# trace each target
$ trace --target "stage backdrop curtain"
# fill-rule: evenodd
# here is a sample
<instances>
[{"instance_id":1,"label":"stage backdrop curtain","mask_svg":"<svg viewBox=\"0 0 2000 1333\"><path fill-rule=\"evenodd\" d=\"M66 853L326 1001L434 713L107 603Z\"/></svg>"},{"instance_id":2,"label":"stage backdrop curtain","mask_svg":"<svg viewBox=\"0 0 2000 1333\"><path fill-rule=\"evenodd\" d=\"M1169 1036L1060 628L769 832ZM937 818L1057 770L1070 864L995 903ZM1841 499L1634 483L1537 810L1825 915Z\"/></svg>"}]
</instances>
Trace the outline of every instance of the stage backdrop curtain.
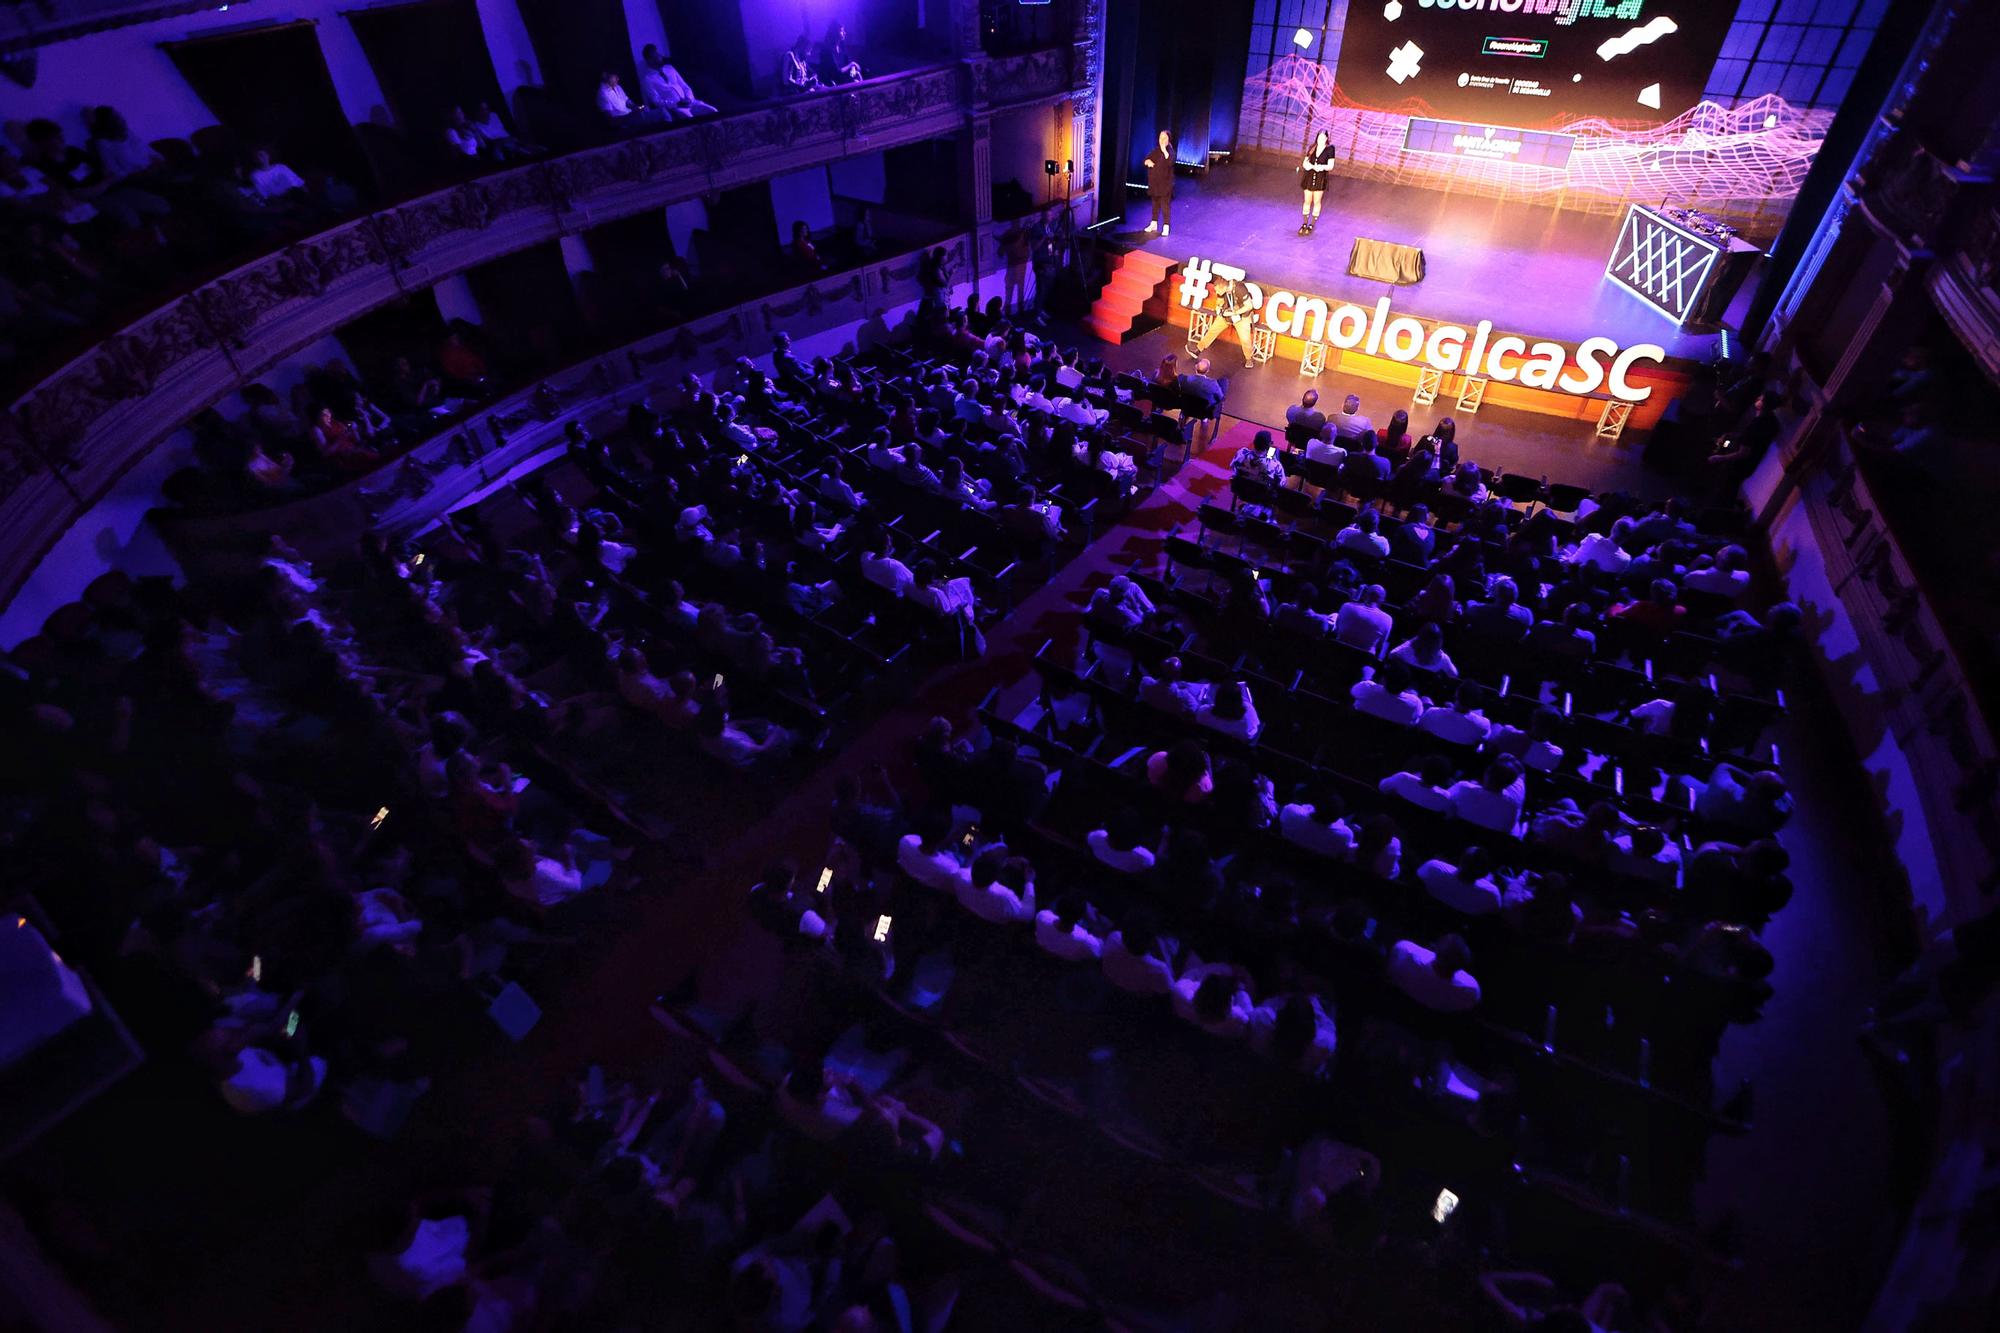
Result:
<instances>
[{"instance_id":1,"label":"stage backdrop curtain","mask_svg":"<svg viewBox=\"0 0 2000 1333\"><path fill-rule=\"evenodd\" d=\"M192 88L244 152L257 147L268 147L275 157L303 174L312 169L325 169L363 193L373 193L376 183L336 95L312 19L164 43L162 47Z\"/></svg>"},{"instance_id":2,"label":"stage backdrop curtain","mask_svg":"<svg viewBox=\"0 0 2000 1333\"><path fill-rule=\"evenodd\" d=\"M414 3L343 12L361 43L396 121L428 157L442 155L442 134L452 107L461 105L470 116L479 101L504 112L505 104L492 65L474 0L418 0Z\"/></svg>"},{"instance_id":3,"label":"stage backdrop curtain","mask_svg":"<svg viewBox=\"0 0 2000 1333\"><path fill-rule=\"evenodd\" d=\"M1144 181L1143 162L1155 145L1158 131L1167 127L1175 138L1177 160L1184 165L1205 165L1211 151L1234 149L1252 0L1113 0L1107 11L1107 81L1119 67L1113 57L1130 50L1129 80L1121 80L1115 109L1107 82L1107 132L1114 120L1123 118L1127 155L1119 167L1121 181Z\"/></svg>"},{"instance_id":4,"label":"stage backdrop curtain","mask_svg":"<svg viewBox=\"0 0 2000 1333\"><path fill-rule=\"evenodd\" d=\"M635 58L622 0L520 0L519 8L539 60L545 88L558 102L594 117L597 91L604 70L617 71L627 92L636 99L640 97ZM681 72L697 89L702 81L702 70L681 67Z\"/></svg>"}]
</instances>

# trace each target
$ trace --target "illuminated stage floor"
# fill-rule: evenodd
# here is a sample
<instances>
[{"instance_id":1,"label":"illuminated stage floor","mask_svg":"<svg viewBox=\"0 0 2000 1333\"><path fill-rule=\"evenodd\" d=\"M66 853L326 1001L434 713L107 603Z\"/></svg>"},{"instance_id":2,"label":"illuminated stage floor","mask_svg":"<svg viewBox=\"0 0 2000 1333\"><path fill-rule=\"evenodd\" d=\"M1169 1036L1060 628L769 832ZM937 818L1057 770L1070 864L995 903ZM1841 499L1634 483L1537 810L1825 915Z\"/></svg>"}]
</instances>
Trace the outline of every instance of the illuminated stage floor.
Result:
<instances>
[{"instance_id":1,"label":"illuminated stage floor","mask_svg":"<svg viewBox=\"0 0 2000 1333\"><path fill-rule=\"evenodd\" d=\"M1144 194L1136 192L1115 237L1177 259L1197 256L1239 264L1254 281L1370 306L1387 294L1398 312L1470 325L1487 318L1502 330L1572 342L1603 334L1622 344L1656 342L1677 358L1706 359L1716 349L1717 334L1690 334L1603 276L1622 217L1594 215L1336 177L1326 193L1321 220L1313 237L1297 236L1300 198L1295 173L1281 169L1218 165L1201 177L1178 181L1171 238L1141 233L1150 213ZM1358 236L1415 245L1426 252L1426 280L1401 287L1349 276L1345 271L1351 243ZM1729 314L1736 319L1756 278L1753 273Z\"/></svg>"}]
</instances>

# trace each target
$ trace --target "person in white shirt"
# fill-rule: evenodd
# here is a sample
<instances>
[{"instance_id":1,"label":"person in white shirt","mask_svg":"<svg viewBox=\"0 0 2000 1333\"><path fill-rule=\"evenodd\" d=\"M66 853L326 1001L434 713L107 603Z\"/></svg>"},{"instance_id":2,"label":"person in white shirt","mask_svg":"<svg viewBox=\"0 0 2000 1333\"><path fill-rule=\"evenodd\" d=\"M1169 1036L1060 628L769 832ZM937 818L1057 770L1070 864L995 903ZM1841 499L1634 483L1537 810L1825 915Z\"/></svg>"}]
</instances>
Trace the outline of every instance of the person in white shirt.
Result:
<instances>
[{"instance_id":1,"label":"person in white shirt","mask_svg":"<svg viewBox=\"0 0 2000 1333\"><path fill-rule=\"evenodd\" d=\"M1255 1006L1238 969L1223 963L1197 964L1190 967L1173 983L1173 1008L1177 1016L1214 1036L1229 1038L1246 1036Z\"/></svg>"},{"instance_id":2,"label":"person in white shirt","mask_svg":"<svg viewBox=\"0 0 2000 1333\"><path fill-rule=\"evenodd\" d=\"M463 108L454 106L451 110L444 135L448 149L459 156L470 159L480 157L484 144L468 122Z\"/></svg>"},{"instance_id":3,"label":"person in white shirt","mask_svg":"<svg viewBox=\"0 0 2000 1333\"><path fill-rule=\"evenodd\" d=\"M1164 945L1149 924L1133 921L1104 937L1100 964L1106 980L1123 990L1137 995L1167 995L1173 993L1175 977L1174 967Z\"/></svg>"},{"instance_id":4,"label":"person in white shirt","mask_svg":"<svg viewBox=\"0 0 2000 1333\"><path fill-rule=\"evenodd\" d=\"M1350 447L1355 440L1374 437L1375 429L1371 419L1360 411L1360 401L1358 396L1350 394L1344 400L1342 411L1333 418L1336 441Z\"/></svg>"},{"instance_id":5,"label":"person in white shirt","mask_svg":"<svg viewBox=\"0 0 2000 1333\"><path fill-rule=\"evenodd\" d=\"M1355 864L1382 879L1395 880L1400 874L1402 849L1398 828L1393 819L1384 815L1375 815L1362 821L1358 828L1353 860Z\"/></svg>"},{"instance_id":6,"label":"person in white shirt","mask_svg":"<svg viewBox=\"0 0 2000 1333\"><path fill-rule=\"evenodd\" d=\"M853 488L844 478L844 467L840 458L829 458L823 469L818 485L818 493L823 500L846 511L857 511L865 505L865 496Z\"/></svg>"},{"instance_id":7,"label":"person in white shirt","mask_svg":"<svg viewBox=\"0 0 2000 1333\"><path fill-rule=\"evenodd\" d=\"M1456 935L1446 935L1428 949L1410 940L1402 940L1394 945L1389 955L1386 968L1388 980L1418 1004L1438 1012L1463 1012L1476 1006L1480 998L1480 985L1470 972L1472 956L1464 941Z\"/></svg>"},{"instance_id":8,"label":"person in white shirt","mask_svg":"<svg viewBox=\"0 0 2000 1333\"><path fill-rule=\"evenodd\" d=\"M1181 680L1181 663L1177 657L1169 657L1159 663L1159 675L1142 674L1139 695L1142 702L1171 714L1192 715L1206 705L1212 689L1206 682Z\"/></svg>"},{"instance_id":9,"label":"person in white shirt","mask_svg":"<svg viewBox=\"0 0 2000 1333\"><path fill-rule=\"evenodd\" d=\"M780 758L790 750L795 739L789 731L765 719L753 718L737 721L720 707L710 706L702 709L695 719L698 746L706 753L740 772L749 770L768 758Z\"/></svg>"},{"instance_id":10,"label":"person in white shirt","mask_svg":"<svg viewBox=\"0 0 2000 1333\"><path fill-rule=\"evenodd\" d=\"M1479 708L1484 696L1484 690L1476 681L1464 680L1459 683L1454 704L1447 706L1434 705L1426 709L1418 724L1420 729L1450 744L1476 746L1485 741L1493 726Z\"/></svg>"},{"instance_id":11,"label":"person in white shirt","mask_svg":"<svg viewBox=\"0 0 2000 1333\"><path fill-rule=\"evenodd\" d=\"M661 110L671 119L690 119L696 116L715 113L717 108L695 96L692 89L656 45L647 44L641 52L641 89L648 103Z\"/></svg>"},{"instance_id":12,"label":"person in white shirt","mask_svg":"<svg viewBox=\"0 0 2000 1333\"><path fill-rule=\"evenodd\" d=\"M1672 726L1675 708L1675 700L1662 697L1647 700L1630 708L1628 714L1630 724L1635 731L1645 735L1664 736L1668 734Z\"/></svg>"},{"instance_id":13,"label":"person in white shirt","mask_svg":"<svg viewBox=\"0 0 2000 1333\"><path fill-rule=\"evenodd\" d=\"M1414 670L1424 671L1449 679L1456 678L1458 674L1455 665L1443 648L1443 632L1440 624L1428 621L1420 625L1414 636L1394 648L1389 655L1392 660L1403 662Z\"/></svg>"},{"instance_id":14,"label":"person in white shirt","mask_svg":"<svg viewBox=\"0 0 2000 1333\"><path fill-rule=\"evenodd\" d=\"M1574 565L1589 565L1610 574L1622 573L1630 564L1632 557L1622 549L1613 537L1602 533L1589 533L1570 551L1562 557L1563 563Z\"/></svg>"},{"instance_id":15,"label":"person in white shirt","mask_svg":"<svg viewBox=\"0 0 2000 1333\"><path fill-rule=\"evenodd\" d=\"M1334 636L1340 642L1377 657L1381 655L1393 630L1393 617L1381 607L1387 593L1381 585L1371 584L1362 588L1357 596L1341 606L1334 620Z\"/></svg>"},{"instance_id":16,"label":"person in white shirt","mask_svg":"<svg viewBox=\"0 0 2000 1333\"><path fill-rule=\"evenodd\" d=\"M1748 590L1750 579L1747 553L1742 547L1731 545L1718 550L1711 560L1706 557L1699 558L1682 580L1683 586L1708 594L1740 600Z\"/></svg>"},{"instance_id":17,"label":"person in white shirt","mask_svg":"<svg viewBox=\"0 0 2000 1333\"><path fill-rule=\"evenodd\" d=\"M1145 822L1137 812L1128 807L1121 807L1112 814L1105 828L1093 830L1087 836L1087 845L1092 855L1101 863L1122 874L1141 874L1151 869L1155 863L1155 853L1144 845L1149 837Z\"/></svg>"},{"instance_id":18,"label":"person in white shirt","mask_svg":"<svg viewBox=\"0 0 2000 1333\"><path fill-rule=\"evenodd\" d=\"M805 1060L788 1074L778 1090L776 1104L780 1116L807 1138L823 1143L836 1139L860 1120L868 1105L868 1094L851 1077L838 1071L828 1071L820 1060Z\"/></svg>"},{"instance_id":19,"label":"person in white shirt","mask_svg":"<svg viewBox=\"0 0 2000 1333\"><path fill-rule=\"evenodd\" d=\"M306 190L306 182L287 165L274 162L269 151L261 148L254 152L250 180L252 187L262 200L275 200L293 192Z\"/></svg>"},{"instance_id":20,"label":"person in white shirt","mask_svg":"<svg viewBox=\"0 0 2000 1333\"><path fill-rule=\"evenodd\" d=\"M1207 705L1196 712L1195 721L1206 728L1246 741L1254 741L1258 736L1261 724L1247 682L1220 684L1215 688Z\"/></svg>"},{"instance_id":21,"label":"person in white shirt","mask_svg":"<svg viewBox=\"0 0 2000 1333\"><path fill-rule=\"evenodd\" d=\"M1525 798L1525 786L1522 763L1509 754L1496 757L1478 782L1463 780L1453 785L1448 792L1454 817L1494 832L1511 835L1519 823Z\"/></svg>"},{"instance_id":22,"label":"person in white shirt","mask_svg":"<svg viewBox=\"0 0 2000 1333\"><path fill-rule=\"evenodd\" d=\"M1355 841L1354 832L1344 821L1345 804L1336 792L1325 790L1315 794L1312 801L1287 803L1279 812L1279 832L1285 840L1320 855L1343 859L1351 854Z\"/></svg>"},{"instance_id":23,"label":"person in white shirt","mask_svg":"<svg viewBox=\"0 0 2000 1333\"><path fill-rule=\"evenodd\" d=\"M1104 941L1092 928L1094 915L1082 897L1072 894L1059 899L1052 909L1045 909L1035 914L1034 941L1042 951L1064 962L1097 961L1101 956Z\"/></svg>"},{"instance_id":24,"label":"person in white shirt","mask_svg":"<svg viewBox=\"0 0 2000 1333\"><path fill-rule=\"evenodd\" d=\"M664 113L632 99L622 85L619 75L614 71L604 71L596 98L599 111L615 124L653 122L664 119Z\"/></svg>"},{"instance_id":25,"label":"person in white shirt","mask_svg":"<svg viewBox=\"0 0 2000 1333\"><path fill-rule=\"evenodd\" d=\"M1379 531L1380 521L1375 509L1365 508L1357 512L1355 520L1336 535L1334 544L1339 549L1379 559L1388 557L1391 543Z\"/></svg>"},{"instance_id":26,"label":"person in white shirt","mask_svg":"<svg viewBox=\"0 0 2000 1333\"><path fill-rule=\"evenodd\" d=\"M1412 686L1411 674L1406 664L1391 660L1379 668L1367 668L1365 677L1351 688L1350 695L1357 710L1402 726L1416 726L1424 711L1425 703Z\"/></svg>"},{"instance_id":27,"label":"person in white shirt","mask_svg":"<svg viewBox=\"0 0 2000 1333\"><path fill-rule=\"evenodd\" d=\"M1446 788L1451 783L1453 770L1450 761L1442 756L1433 754L1422 758L1418 772L1401 771L1384 778L1378 784L1378 791L1434 813L1447 813L1451 807L1451 799Z\"/></svg>"},{"instance_id":28,"label":"person in white shirt","mask_svg":"<svg viewBox=\"0 0 2000 1333\"><path fill-rule=\"evenodd\" d=\"M1643 825L1628 828L1613 837L1606 861L1611 868L1668 888L1679 888L1681 880L1682 866L1680 846L1656 826Z\"/></svg>"},{"instance_id":29,"label":"person in white shirt","mask_svg":"<svg viewBox=\"0 0 2000 1333\"><path fill-rule=\"evenodd\" d=\"M1503 904L1503 891L1492 875L1493 859L1483 848L1471 847L1462 853L1456 866L1438 859L1428 860L1418 867L1416 876L1420 884L1432 898L1455 910L1472 915L1486 915L1499 911Z\"/></svg>"},{"instance_id":30,"label":"person in white shirt","mask_svg":"<svg viewBox=\"0 0 2000 1333\"><path fill-rule=\"evenodd\" d=\"M863 552L859 558L859 566L862 577L900 597L908 596L915 584L914 571L894 556L893 547L885 542L881 552Z\"/></svg>"},{"instance_id":31,"label":"person in white shirt","mask_svg":"<svg viewBox=\"0 0 2000 1333\"><path fill-rule=\"evenodd\" d=\"M1490 754L1508 753L1520 758L1526 770L1545 773L1554 772L1562 761L1564 750L1553 738L1560 732L1563 721L1562 714L1554 708L1541 707L1532 715L1526 731L1507 725L1496 725L1490 733L1484 748Z\"/></svg>"},{"instance_id":32,"label":"person in white shirt","mask_svg":"<svg viewBox=\"0 0 2000 1333\"><path fill-rule=\"evenodd\" d=\"M925 887L955 895L970 887L971 875L949 843L950 830L946 820L941 816L926 820L920 832L905 835L898 841L897 866L915 882Z\"/></svg>"},{"instance_id":33,"label":"person in white shirt","mask_svg":"<svg viewBox=\"0 0 2000 1333\"><path fill-rule=\"evenodd\" d=\"M1298 993L1287 997L1280 1005L1267 1003L1252 1010L1249 1034L1251 1046L1258 1054L1278 1061L1308 1075L1319 1073L1332 1058L1337 1048L1337 1031L1332 1017L1327 1014L1318 994Z\"/></svg>"},{"instance_id":34,"label":"person in white shirt","mask_svg":"<svg viewBox=\"0 0 2000 1333\"><path fill-rule=\"evenodd\" d=\"M1337 467L1344 461L1347 455L1347 450L1323 433L1320 437L1309 442L1304 452L1307 460L1325 463ZM1329 434L1334 428L1330 422L1324 430Z\"/></svg>"},{"instance_id":35,"label":"person in white shirt","mask_svg":"<svg viewBox=\"0 0 2000 1333\"><path fill-rule=\"evenodd\" d=\"M996 846L983 851L974 861L967 878L955 891L959 904L974 916L993 924L1012 924L1031 921L1037 913L1031 865L1025 858L1007 856L1004 848Z\"/></svg>"},{"instance_id":36,"label":"person in white shirt","mask_svg":"<svg viewBox=\"0 0 2000 1333\"><path fill-rule=\"evenodd\" d=\"M510 894L542 908L553 908L585 892L582 873L575 862L574 853L566 846L562 848L560 858L542 855L528 841L516 839L504 849L497 862L502 884Z\"/></svg>"}]
</instances>

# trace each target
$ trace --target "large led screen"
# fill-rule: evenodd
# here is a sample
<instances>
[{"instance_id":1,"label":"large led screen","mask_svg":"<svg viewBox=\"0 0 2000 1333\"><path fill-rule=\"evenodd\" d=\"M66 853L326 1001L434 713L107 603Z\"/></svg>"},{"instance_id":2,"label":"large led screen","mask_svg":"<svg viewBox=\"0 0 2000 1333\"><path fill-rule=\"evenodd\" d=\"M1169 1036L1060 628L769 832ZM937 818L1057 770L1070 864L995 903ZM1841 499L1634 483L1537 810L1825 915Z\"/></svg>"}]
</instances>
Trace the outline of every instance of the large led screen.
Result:
<instances>
[{"instance_id":1,"label":"large led screen","mask_svg":"<svg viewBox=\"0 0 2000 1333\"><path fill-rule=\"evenodd\" d=\"M1738 0L1351 0L1335 73L1340 91L1363 105L1388 110L1415 98L1441 117L1527 128L1546 126L1560 119L1592 115L1620 121L1662 122L1676 117L1699 101Z\"/></svg>"}]
</instances>

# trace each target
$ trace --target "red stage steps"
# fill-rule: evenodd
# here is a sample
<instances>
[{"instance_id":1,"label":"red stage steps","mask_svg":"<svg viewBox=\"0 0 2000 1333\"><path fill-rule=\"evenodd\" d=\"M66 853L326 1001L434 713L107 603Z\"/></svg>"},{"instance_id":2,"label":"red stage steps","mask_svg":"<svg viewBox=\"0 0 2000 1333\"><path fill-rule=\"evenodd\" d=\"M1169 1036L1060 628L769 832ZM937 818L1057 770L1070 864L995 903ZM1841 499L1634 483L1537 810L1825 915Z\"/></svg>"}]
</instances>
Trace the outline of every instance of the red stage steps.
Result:
<instances>
[{"instance_id":1,"label":"red stage steps","mask_svg":"<svg viewBox=\"0 0 2000 1333\"><path fill-rule=\"evenodd\" d=\"M1117 344L1138 336L1157 324L1165 310L1152 312L1153 318L1142 321L1146 308L1179 265L1179 261L1144 250L1130 250L1115 256L1111 277L1082 322L1082 327L1104 341Z\"/></svg>"}]
</instances>

